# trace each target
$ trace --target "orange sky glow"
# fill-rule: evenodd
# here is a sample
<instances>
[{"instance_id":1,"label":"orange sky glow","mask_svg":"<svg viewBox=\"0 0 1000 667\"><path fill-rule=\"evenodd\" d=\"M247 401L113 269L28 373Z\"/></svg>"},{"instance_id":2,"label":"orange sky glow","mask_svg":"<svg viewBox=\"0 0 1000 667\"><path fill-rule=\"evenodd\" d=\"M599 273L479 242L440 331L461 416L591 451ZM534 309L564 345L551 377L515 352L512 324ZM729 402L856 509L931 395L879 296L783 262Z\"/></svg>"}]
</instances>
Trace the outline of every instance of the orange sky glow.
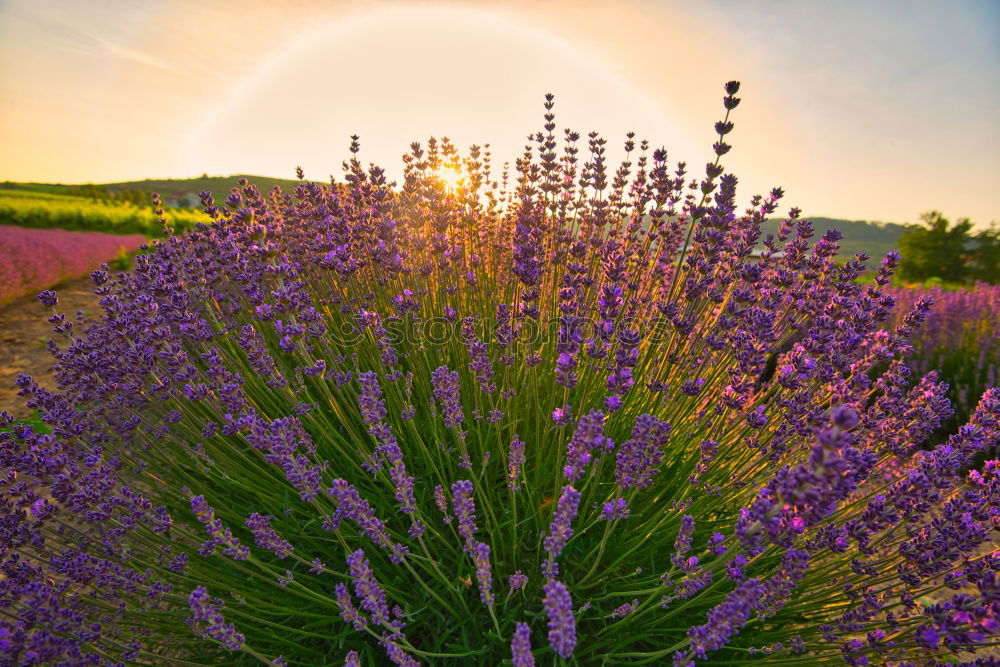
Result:
<instances>
[{"instance_id":1,"label":"orange sky glow","mask_svg":"<svg viewBox=\"0 0 1000 667\"><path fill-rule=\"evenodd\" d=\"M352 133L361 135L361 160L385 166L390 179L401 177L401 157L411 141L446 136L459 146L490 143L495 164L518 157L528 134L541 128L543 95L556 93L556 123L585 133L596 129L609 139L609 157L618 158L627 130L699 169L711 157L712 123L721 118L722 83L733 78L744 82L726 166L740 178L742 200L779 184L806 214L905 222L932 208L982 224L1000 218L1000 134L995 118L1000 96L1000 11L990 2L962 2L951 5L882 3L843 2L817 9L817 3L627 0L615 2L490 0L458 2L378 2L301 0L279 3L184 0L134 3L8 0L0 10L0 179L79 183L237 173L292 177L297 164L313 179L340 174Z\"/></svg>"}]
</instances>

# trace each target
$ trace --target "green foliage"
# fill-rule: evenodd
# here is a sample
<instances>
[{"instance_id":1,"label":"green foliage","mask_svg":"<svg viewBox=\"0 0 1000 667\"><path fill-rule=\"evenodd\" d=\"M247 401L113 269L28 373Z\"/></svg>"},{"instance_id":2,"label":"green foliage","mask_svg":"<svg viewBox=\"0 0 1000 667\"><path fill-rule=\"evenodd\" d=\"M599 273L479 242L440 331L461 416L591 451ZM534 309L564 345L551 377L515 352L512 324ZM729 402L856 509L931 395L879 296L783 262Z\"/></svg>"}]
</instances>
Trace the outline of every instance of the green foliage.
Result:
<instances>
[{"instance_id":1,"label":"green foliage","mask_svg":"<svg viewBox=\"0 0 1000 667\"><path fill-rule=\"evenodd\" d=\"M0 425L0 432L10 432L22 425L28 425L36 432L44 434L48 434L52 433L52 428L42 420L37 410L33 411L32 418L16 421L12 426L4 426Z\"/></svg>"},{"instance_id":2,"label":"green foliage","mask_svg":"<svg viewBox=\"0 0 1000 667\"><path fill-rule=\"evenodd\" d=\"M100 202L80 197L34 191L0 189L0 225L14 225L25 228L46 229L60 229L78 231L96 231L115 234L142 234L148 236L161 236L163 232L158 219L149 205L141 207L128 201L110 202ZM176 231L190 229L196 222L208 222L208 217L196 211L173 209L164 213Z\"/></svg>"},{"instance_id":3,"label":"green foliage","mask_svg":"<svg viewBox=\"0 0 1000 667\"><path fill-rule=\"evenodd\" d=\"M938 211L930 211L921 216L922 225L910 225L897 241L902 255L899 274L903 280L922 282L935 277L945 283L968 283L978 280L991 283L1000 282L1000 229L994 224L990 228L973 234L973 222L967 218L962 218L953 224Z\"/></svg>"},{"instance_id":4,"label":"green foliage","mask_svg":"<svg viewBox=\"0 0 1000 667\"><path fill-rule=\"evenodd\" d=\"M126 271L130 269L132 264L132 258L135 253L129 253L124 246L121 246L115 258L109 261L108 264L111 269L115 271Z\"/></svg>"}]
</instances>

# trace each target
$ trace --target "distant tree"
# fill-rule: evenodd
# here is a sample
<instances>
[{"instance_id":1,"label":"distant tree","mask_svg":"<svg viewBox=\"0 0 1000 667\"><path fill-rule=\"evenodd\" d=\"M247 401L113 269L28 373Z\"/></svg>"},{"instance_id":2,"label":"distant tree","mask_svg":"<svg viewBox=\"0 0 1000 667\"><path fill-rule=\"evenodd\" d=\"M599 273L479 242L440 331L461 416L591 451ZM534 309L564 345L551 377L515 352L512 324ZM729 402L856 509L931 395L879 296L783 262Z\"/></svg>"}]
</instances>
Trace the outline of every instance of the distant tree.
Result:
<instances>
[{"instance_id":1,"label":"distant tree","mask_svg":"<svg viewBox=\"0 0 1000 667\"><path fill-rule=\"evenodd\" d=\"M70 192L77 196L90 198L95 201L106 202L111 196L107 189L104 187L92 184L84 184L71 189Z\"/></svg>"},{"instance_id":2,"label":"distant tree","mask_svg":"<svg viewBox=\"0 0 1000 667\"><path fill-rule=\"evenodd\" d=\"M1000 230L994 225L973 235L973 222L966 217L953 224L938 211L930 211L921 216L922 224L908 226L897 242L902 258L899 269L899 276L905 280L920 281L937 278L944 282L963 283L979 280L998 282L998 253L1000 249Z\"/></svg>"},{"instance_id":3,"label":"distant tree","mask_svg":"<svg viewBox=\"0 0 1000 667\"><path fill-rule=\"evenodd\" d=\"M1000 283L1000 226L994 221L989 228L981 231L975 235L975 252L973 272L973 277L977 280L995 284Z\"/></svg>"}]
</instances>

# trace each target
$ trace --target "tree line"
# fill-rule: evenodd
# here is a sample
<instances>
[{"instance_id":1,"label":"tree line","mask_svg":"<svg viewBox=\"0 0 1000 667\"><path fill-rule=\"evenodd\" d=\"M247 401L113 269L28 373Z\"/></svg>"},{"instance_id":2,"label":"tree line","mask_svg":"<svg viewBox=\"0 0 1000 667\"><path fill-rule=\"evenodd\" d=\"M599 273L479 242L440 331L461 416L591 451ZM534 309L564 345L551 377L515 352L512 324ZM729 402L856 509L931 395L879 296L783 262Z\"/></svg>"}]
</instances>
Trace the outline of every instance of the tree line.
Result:
<instances>
[{"instance_id":1,"label":"tree line","mask_svg":"<svg viewBox=\"0 0 1000 667\"><path fill-rule=\"evenodd\" d=\"M896 242L902 257L898 273L903 280L923 282L935 278L947 283L969 283L980 281L996 284L1000 282L1000 228L995 221L988 228L975 231L973 222L967 218L962 218L953 223L937 210L922 214L920 224L911 224Z\"/></svg>"}]
</instances>

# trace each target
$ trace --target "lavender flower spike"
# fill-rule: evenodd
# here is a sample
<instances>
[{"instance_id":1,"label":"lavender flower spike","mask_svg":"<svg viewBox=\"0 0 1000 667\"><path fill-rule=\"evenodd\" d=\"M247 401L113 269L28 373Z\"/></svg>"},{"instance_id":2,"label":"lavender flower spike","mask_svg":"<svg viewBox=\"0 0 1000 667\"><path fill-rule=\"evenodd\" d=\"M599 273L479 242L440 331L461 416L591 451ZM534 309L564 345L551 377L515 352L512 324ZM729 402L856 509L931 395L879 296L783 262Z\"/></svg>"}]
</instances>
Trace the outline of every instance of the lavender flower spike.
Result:
<instances>
[{"instance_id":1,"label":"lavender flower spike","mask_svg":"<svg viewBox=\"0 0 1000 667\"><path fill-rule=\"evenodd\" d=\"M476 566L476 574L479 585L481 600L485 606L491 606L494 602L494 595L492 591L492 569L490 559L490 547L486 543L480 542L476 542L473 555Z\"/></svg>"},{"instance_id":2,"label":"lavender flower spike","mask_svg":"<svg viewBox=\"0 0 1000 667\"><path fill-rule=\"evenodd\" d=\"M390 618L385 593L374 577L363 550L359 549L349 556L347 560L356 595L361 601L361 606L371 614L373 621L383 624L389 624Z\"/></svg>"},{"instance_id":3,"label":"lavender flower spike","mask_svg":"<svg viewBox=\"0 0 1000 667\"><path fill-rule=\"evenodd\" d=\"M548 638L550 645L559 657L566 659L572 655L576 645L576 631L571 599L568 588L560 581L554 579L547 582L543 588L545 595L543 603L549 618L549 629Z\"/></svg>"},{"instance_id":4,"label":"lavender flower spike","mask_svg":"<svg viewBox=\"0 0 1000 667\"><path fill-rule=\"evenodd\" d=\"M543 544L548 556L543 566L543 574L550 579L558 576L558 566L555 560L573 534L571 522L577 515L581 494L574 487L567 485L563 489L552 521L550 525L550 535L544 539Z\"/></svg>"},{"instance_id":5,"label":"lavender flower spike","mask_svg":"<svg viewBox=\"0 0 1000 667\"><path fill-rule=\"evenodd\" d=\"M401 562L407 551L406 546L393 542L388 535L382 522L375 516L374 511L368 502L361 497L354 486L342 479L336 479L327 491L337 503L339 512L345 517L355 522L375 544L390 552L390 560L396 563Z\"/></svg>"},{"instance_id":6,"label":"lavender flower spike","mask_svg":"<svg viewBox=\"0 0 1000 667\"><path fill-rule=\"evenodd\" d=\"M513 667L534 667L535 663L530 644L530 627L525 623L521 622L517 622L515 631L512 638L511 647Z\"/></svg>"},{"instance_id":7,"label":"lavender flower spike","mask_svg":"<svg viewBox=\"0 0 1000 667\"><path fill-rule=\"evenodd\" d=\"M511 490L516 491L520 490L520 485L518 482L525 459L525 442L515 435L510 445L508 467L508 486Z\"/></svg>"},{"instance_id":8,"label":"lavender flower spike","mask_svg":"<svg viewBox=\"0 0 1000 667\"><path fill-rule=\"evenodd\" d=\"M220 642L223 647L231 651L240 650L243 646L245 639L241 633L236 632L234 625L225 623L225 619L219 611L216 605L221 606L223 601L217 599L213 602L209 600L207 589L202 586L197 586L189 596L189 605L192 615L189 619L196 633L207 638ZM205 626L197 625L204 622Z\"/></svg>"},{"instance_id":9,"label":"lavender flower spike","mask_svg":"<svg viewBox=\"0 0 1000 667\"><path fill-rule=\"evenodd\" d=\"M340 583L335 586L335 596L338 604L341 610L340 615L344 620L352 625L359 632L363 631L367 626L367 621L363 615L354 605L348 587L344 584Z\"/></svg>"},{"instance_id":10,"label":"lavender flower spike","mask_svg":"<svg viewBox=\"0 0 1000 667\"><path fill-rule=\"evenodd\" d=\"M475 522L475 505L472 497L473 485L470 480L461 480L452 484L453 503L455 514L458 520L458 533L466 540L463 549L472 556L474 549L474 542L473 535L477 530Z\"/></svg>"},{"instance_id":11,"label":"lavender flower spike","mask_svg":"<svg viewBox=\"0 0 1000 667\"><path fill-rule=\"evenodd\" d=\"M281 559L287 558L293 551L292 545L281 537L277 533L270 525L271 516L253 513L244 521L254 536L257 546L274 552Z\"/></svg>"},{"instance_id":12,"label":"lavender flower spike","mask_svg":"<svg viewBox=\"0 0 1000 667\"><path fill-rule=\"evenodd\" d=\"M433 393L441 405L445 425L449 428L458 428L464 420L460 395L460 377L458 372L452 371L446 366L440 366L432 374Z\"/></svg>"},{"instance_id":13,"label":"lavender flower spike","mask_svg":"<svg viewBox=\"0 0 1000 667\"><path fill-rule=\"evenodd\" d=\"M670 425L649 414L644 414L637 417L632 432L632 438L621 445L617 454L616 477L619 487L625 489L630 487L647 488L652 482L665 455L665 448L670 434Z\"/></svg>"},{"instance_id":14,"label":"lavender flower spike","mask_svg":"<svg viewBox=\"0 0 1000 667\"><path fill-rule=\"evenodd\" d=\"M591 452L595 450L608 449L614 446L610 438L606 438L603 434L603 428L604 414L599 410L595 410L581 417L573 436L567 447L566 462L564 469L564 475L568 481L575 482L583 473L592 456Z\"/></svg>"}]
</instances>

